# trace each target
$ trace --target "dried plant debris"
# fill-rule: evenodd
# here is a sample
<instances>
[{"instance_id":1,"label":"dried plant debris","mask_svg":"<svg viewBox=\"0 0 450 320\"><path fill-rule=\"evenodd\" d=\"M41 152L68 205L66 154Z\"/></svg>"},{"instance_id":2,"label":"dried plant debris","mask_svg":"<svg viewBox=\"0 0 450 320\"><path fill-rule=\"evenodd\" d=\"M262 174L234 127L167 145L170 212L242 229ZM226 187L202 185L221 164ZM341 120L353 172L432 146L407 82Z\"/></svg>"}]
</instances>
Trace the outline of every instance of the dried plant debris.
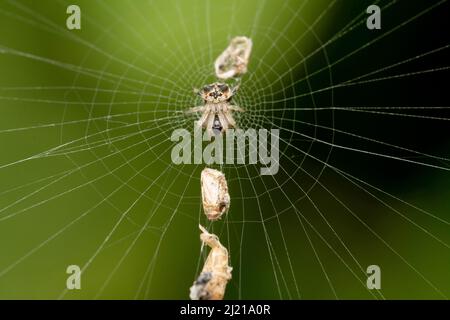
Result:
<instances>
[{"instance_id":1,"label":"dried plant debris","mask_svg":"<svg viewBox=\"0 0 450 320\"><path fill-rule=\"evenodd\" d=\"M221 55L216 59L215 64L215 72L217 77L221 79L228 79L234 77L239 77L247 72L247 67L252 48L252 40L244 36L239 36L232 39L229 45Z\"/></svg>"},{"instance_id":2,"label":"dried plant debris","mask_svg":"<svg viewBox=\"0 0 450 320\"><path fill-rule=\"evenodd\" d=\"M228 188L224 173L214 169L206 168L201 172L201 183L202 201L205 214L209 220L214 221L220 219L228 211L230 204L230 197L228 192Z\"/></svg>"},{"instance_id":3,"label":"dried plant debris","mask_svg":"<svg viewBox=\"0 0 450 320\"><path fill-rule=\"evenodd\" d=\"M227 283L231 278L232 267L229 266L229 258L228 251L220 242L217 236L208 232L203 226L199 225L199 227L202 232L200 236L201 241L210 247L212 251L210 251L201 273L190 289L190 300L222 300L224 296Z\"/></svg>"}]
</instances>

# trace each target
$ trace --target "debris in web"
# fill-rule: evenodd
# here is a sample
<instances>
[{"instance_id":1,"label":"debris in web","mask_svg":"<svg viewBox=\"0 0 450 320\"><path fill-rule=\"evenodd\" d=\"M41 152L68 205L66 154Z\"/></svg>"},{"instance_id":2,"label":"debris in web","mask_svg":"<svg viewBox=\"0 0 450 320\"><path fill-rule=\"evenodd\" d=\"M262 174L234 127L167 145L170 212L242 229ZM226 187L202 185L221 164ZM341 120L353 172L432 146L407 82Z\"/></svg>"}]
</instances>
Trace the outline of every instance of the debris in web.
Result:
<instances>
[{"instance_id":1,"label":"debris in web","mask_svg":"<svg viewBox=\"0 0 450 320\"><path fill-rule=\"evenodd\" d=\"M224 296L227 284L231 277L232 267L229 266L229 258L228 251L220 242L218 237L214 234L209 233L203 226L199 225L199 227L202 232L200 236L202 243L208 245L211 249L203 267L202 271L190 289L190 300L222 300Z\"/></svg>"},{"instance_id":2,"label":"debris in web","mask_svg":"<svg viewBox=\"0 0 450 320\"><path fill-rule=\"evenodd\" d=\"M216 76L220 79L227 79L235 77L240 77L247 72L247 67L252 48L252 40L244 36L237 36L231 40L229 45L219 56L216 60L214 65L215 67L215 72Z\"/></svg>"},{"instance_id":3,"label":"debris in web","mask_svg":"<svg viewBox=\"0 0 450 320\"><path fill-rule=\"evenodd\" d=\"M214 221L220 219L228 211L230 204L230 195L229 197L227 182L223 173L215 169L205 168L201 173L201 185L202 201L205 214L209 220Z\"/></svg>"},{"instance_id":4,"label":"debris in web","mask_svg":"<svg viewBox=\"0 0 450 320\"><path fill-rule=\"evenodd\" d=\"M202 232L200 236L202 243L202 249L204 244L208 245L211 249L200 274L193 284L190 289L190 299L195 300L222 300L224 296L227 283L231 278L232 267L229 266L229 256L227 248L221 244L218 237L214 234L209 233L203 226L199 225ZM204 212L208 220L213 221L221 219L223 215L228 212L230 205L230 197L225 176L221 171L209 168L204 168L201 173L201 185L202 201ZM252 43L251 39L244 36L237 36L232 39L229 45L216 60L214 65L216 76L220 79L224 80L232 78L238 82L233 88L230 98L238 87L242 75L246 73L252 47ZM222 132L222 125L226 123L219 119L224 116L218 113L220 109L215 106L206 110L204 106L191 108L189 112L195 112L200 111L204 113L203 118L212 113L210 119L215 120L211 124L212 128ZM203 92L205 103L209 96L218 97L229 91L228 86L223 83L216 83L204 87ZM212 90L216 85L220 90ZM229 126L235 126L231 122ZM230 105L229 107L239 108ZM198 90L198 93L203 91Z\"/></svg>"}]
</instances>

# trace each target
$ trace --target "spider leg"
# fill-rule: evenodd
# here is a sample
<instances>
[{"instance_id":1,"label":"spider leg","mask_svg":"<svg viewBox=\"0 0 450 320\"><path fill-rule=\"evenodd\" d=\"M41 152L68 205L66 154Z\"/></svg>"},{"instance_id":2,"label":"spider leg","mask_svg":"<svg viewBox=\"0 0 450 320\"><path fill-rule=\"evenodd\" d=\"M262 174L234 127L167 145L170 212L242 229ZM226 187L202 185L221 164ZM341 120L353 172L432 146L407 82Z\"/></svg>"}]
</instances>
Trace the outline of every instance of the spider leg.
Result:
<instances>
[{"instance_id":1,"label":"spider leg","mask_svg":"<svg viewBox=\"0 0 450 320\"><path fill-rule=\"evenodd\" d=\"M198 107L193 107L185 111L185 113L189 114L192 113L203 112L205 108L205 106L196 106Z\"/></svg>"},{"instance_id":2,"label":"spider leg","mask_svg":"<svg viewBox=\"0 0 450 320\"><path fill-rule=\"evenodd\" d=\"M220 121L222 126L222 129L225 133L229 127L229 121L224 112L218 112L218 117Z\"/></svg>"},{"instance_id":3,"label":"spider leg","mask_svg":"<svg viewBox=\"0 0 450 320\"><path fill-rule=\"evenodd\" d=\"M230 112L224 112L223 115L223 117L227 118L226 119L227 124L227 128L230 127L236 128L236 123L234 119L234 118Z\"/></svg>"},{"instance_id":4,"label":"spider leg","mask_svg":"<svg viewBox=\"0 0 450 320\"><path fill-rule=\"evenodd\" d=\"M197 88L193 88L193 90L194 94L201 95L201 90Z\"/></svg>"},{"instance_id":5,"label":"spider leg","mask_svg":"<svg viewBox=\"0 0 450 320\"><path fill-rule=\"evenodd\" d=\"M245 109L242 108L238 106L234 105L228 105L228 109L232 111L241 112L245 112Z\"/></svg>"},{"instance_id":6,"label":"spider leg","mask_svg":"<svg viewBox=\"0 0 450 320\"><path fill-rule=\"evenodd\" d=\"M197 122L197 126L201 128L201 127L205 127L205 125L208 120L208 118L211 114L210 110L209 109L205 109L203 112L202 116L200 118Z\"/></svg>"},{"instance_id":7,"label":"spider leg","mask_svg":"<svg viewBox=\"0 0 450 320\"><path fill-rule=\"evenodd\" d=\"M240 86L240 84L238 84L234 86L231 90L231 96L234 96L238 90Z\"/></svg>"}]
</instances>

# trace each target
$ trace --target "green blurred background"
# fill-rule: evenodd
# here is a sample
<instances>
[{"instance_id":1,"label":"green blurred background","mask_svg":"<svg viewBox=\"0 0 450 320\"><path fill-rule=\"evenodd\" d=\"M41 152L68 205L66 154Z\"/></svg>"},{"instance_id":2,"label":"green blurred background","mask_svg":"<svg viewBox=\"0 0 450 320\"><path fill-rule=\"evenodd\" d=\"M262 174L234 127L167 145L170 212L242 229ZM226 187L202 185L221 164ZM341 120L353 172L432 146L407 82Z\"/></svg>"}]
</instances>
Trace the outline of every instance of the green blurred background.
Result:
<instances>
[{"instance_id":1,"label":"green blurred background","mask_svg":"<svg viewBox=\"0 0 450 320\"><path fill-rule=\"evenodd\" d=\"M448 105L446 89L447 70L420 72L448 66L449 33L443 24L448 17L447 1L272 1L173 1L75 1L81 7L82 29L70 31L65 28L67 1L0 1L0 299L188 299L189 288L200 272L207 251L200 252L199 222L218 235L230 251L233 276L226 291L226 299L441 299L450 297L449 152L447 110L431 108ZM199 177L204 165L172 165L170 157L172 131L177 128L192 129L194 118L185 116L182 111L200 103L191 89L214 81L213 62L237 34L251 37L254 45L249 67L235 101L248 111L237 117L240 128L280 128L280 172L274 176L259 176L260 165L218 166L227 176L232 206L226 218L211 225L202 214ZM365 27L366 9L373 2L382 7L382 29L371 31ZM382 291L369 291L366 287L366 267L373 264L382 267ZM66 290L66 266L74 264L83 268L80 290ZM422 107L418 109L381 109L389 114L340 110L350 107ZM387 79L345 86L341 83L369 74L356 80ZM362 139L356 135L399 146L403 149ZM440 48L435 52L407 62L412 57ZM413 72L417 75L388 78Z\"/></svg>"}]
</instances>

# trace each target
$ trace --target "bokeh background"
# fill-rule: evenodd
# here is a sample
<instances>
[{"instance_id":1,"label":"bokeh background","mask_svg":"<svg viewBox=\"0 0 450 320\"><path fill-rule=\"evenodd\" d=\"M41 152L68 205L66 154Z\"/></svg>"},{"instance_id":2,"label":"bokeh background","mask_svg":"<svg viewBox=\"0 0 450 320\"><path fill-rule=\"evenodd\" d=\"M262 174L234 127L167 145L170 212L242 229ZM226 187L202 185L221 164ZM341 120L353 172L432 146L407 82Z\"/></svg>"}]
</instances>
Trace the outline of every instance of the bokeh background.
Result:
<instances>
[{"instance_id":1,"label":"bokeh background","mask_svg":"<svg viewBox=\"0 0 450 320\"><path fill-rule=\"evenodd\" d=\"M448 122L448 40L448 1L355 1L349 0L327 1L204 1L75 1L81 7L82 29L70 31L65 26L68 1L5 1L0 2L0 299L188 299L189 288L200 272L208 250L200 251L199 222L218 235L230 252L233 275L226 292L226 299L444 299L450 297L450 194ZM172 130L180 127L192 130L195 117L183 115L185 109L200 104L192 89L214 81L213 61L236 35L250 36L254 44L250 64L235 101L248 111L237 117L240 128L280 128L280 170L276 176L259 176L260 165L213 165L226 174L232 200L229 214L219 222L209 223L202 213L199 176L204 165L174 165L170 158ZM383 288L377 292L366 289L366 267L373 264L381 266ZM367 30L365 9L372 3L382 7L382 30ZM76 264L82 268L81 290L66 290L66 266Z\"/></svg>"}]
</instances>

